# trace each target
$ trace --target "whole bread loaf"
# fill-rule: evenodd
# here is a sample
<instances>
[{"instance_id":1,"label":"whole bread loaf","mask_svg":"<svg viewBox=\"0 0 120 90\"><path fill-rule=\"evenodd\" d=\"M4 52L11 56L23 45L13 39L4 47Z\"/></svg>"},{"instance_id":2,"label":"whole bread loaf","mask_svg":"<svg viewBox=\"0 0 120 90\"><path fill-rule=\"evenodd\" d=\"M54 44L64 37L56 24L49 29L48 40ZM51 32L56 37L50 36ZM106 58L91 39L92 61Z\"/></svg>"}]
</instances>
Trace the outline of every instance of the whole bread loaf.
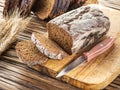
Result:
<instances>
[{"instance_id":1,"label":"whole bread loaf","mask_svg":"<svg viewBox=\"0 0 120 90\"><path fill-rule=\"evenodd\" d=\"M17 43L16 48L15 46L19 59L20 59L26 64L30 66L44 63L48 60L48 58L38 50L34 43L30 40L25 40L27 41L22 41Z\"/></svg>"},{"instance_id":2,"label":"whole bread loaf","mask_svg":"<svg viewBox=\"0 0 120 90\"><path fill-rule=\"evenodd\" d=\"M31 39L34 43L36 46L40 51L42 53L48 57L54 59L59 59L60 60L69 55L61 49L58 45L47 37L47 34L46 36L38 33L33 32L35 33L32 33Z\"/></svg>"},{"instance_id":3,"label":"whole bread loaf","mask_svg":"<svg viewBox=\"0 0 120 90\"><path fill-rule=\"evenodd\" d=\"M95 5L87 5L89 6L84 6L71 11L64 14L55 18L52 20L48 22L47 27L49 35L50 40L51 39L60 45L67 53L71 54L75 52L76 53L80 52L83 48L85 48L99 40L102 37L106 34L109 29L110 25L110 23L109 18L105 15L104 14L100 9L99 11L99 7Z\"/></svg>"},{"instance_id":4,"label":"whole bread loaf","mask_svg":"<svg viewBox=\"0 0 120 90\"><path fill-rule=\"evenodd\" d=\"M67 8L71 8L69 10L73 9L73 5L77 7L79 7L81 5L81 1L82 3L86 1L87 0L37 0L33 8L33 12L35 12L35 13L39 18L43 20L49 18L51 19L56 17L64 13L69 9Z\"/></svg>"},{"instance_id":5,"label":"whole bread loaf","mask_svg":"<svg viewBox=\"0 0 120 90\"><path fill-rule=\"evenodd\" d=\"M65 12L69 6L70 2L70 0L37 0L33 8L33 12L35 12L35 13L39 18L43 20L47 18L52 18L56 16Z\"/></svg>"}]
</instances>

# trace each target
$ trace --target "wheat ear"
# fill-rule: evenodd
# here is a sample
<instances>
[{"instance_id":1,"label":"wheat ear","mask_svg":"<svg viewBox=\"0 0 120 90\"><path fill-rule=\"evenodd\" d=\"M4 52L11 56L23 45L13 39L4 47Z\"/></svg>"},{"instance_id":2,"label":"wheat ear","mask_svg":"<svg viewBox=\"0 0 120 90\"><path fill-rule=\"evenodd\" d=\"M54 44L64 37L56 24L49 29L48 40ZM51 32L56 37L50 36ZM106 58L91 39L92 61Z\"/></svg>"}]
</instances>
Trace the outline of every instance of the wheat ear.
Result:
<instances>
[{"instance_id":1,"label":"wheat ear","mask_svg":"<svg viewBox=\"0 0 120 90\"><path fill-rule=\"evenodd\" d=\"M18 10L15 10L11 16L4 18L6 19L1 19L0 22L0 55L8 48L9 48L10 45L15 41L17 36L19 33L20 32L24 30L27 26L29 22L31 19L31 17L23 18L25 17L20 17L20 12L19 14Z\"/></svg>"}]
</instances>

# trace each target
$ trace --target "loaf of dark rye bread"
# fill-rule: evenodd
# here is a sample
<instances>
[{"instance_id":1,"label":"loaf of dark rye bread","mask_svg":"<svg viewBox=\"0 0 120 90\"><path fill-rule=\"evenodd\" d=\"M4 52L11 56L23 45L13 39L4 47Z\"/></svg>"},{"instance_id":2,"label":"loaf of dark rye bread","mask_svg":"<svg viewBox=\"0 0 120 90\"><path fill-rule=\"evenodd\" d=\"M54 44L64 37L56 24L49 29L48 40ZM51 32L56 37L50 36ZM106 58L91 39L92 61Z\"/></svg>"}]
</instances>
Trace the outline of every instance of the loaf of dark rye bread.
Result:
<instances>
[{"instance_id":1,"label":"loaf of dark rye bread","mask_svg":"<svg viewBox=\"0 0 120 90\"><path fill-rule=\"evenodd\" d=\"M109 29L110 25L110 22L108 17L100 10L98 6L94 5L90 5L86 6L83 6L77 9L73 10L55 18L47 23L47 27L49 35L50 40L51 39L60 45L66 52L70 54L74 53L78 53L83 49L96 42L97 41L106 34Z\"/></svg>"},{"instance_id":2,"label":"loaf of dark rye bread","mask_svg":"<svg viewBox=\"0 0 120 90\"><path fill-rule=\"evenodd\" d=\"M57 15L59 14L57 13L61 13L61 14L66 11L69 6L70 2L69 0L37 0L33 8L33 12L41 19L43 20L48 18L52 18L56 16Z\"/></svg>"},{"instance_id":3,"label":"loaf of dark rye bread","mask_svg":"<svg viewBox=\"0 0 120 90\"><path fill-rule=\"evenodd\" d=\"M5 0L4 10L3 11L3 15L6 16L6 15L10 16L13 12L14 11L17 9L19 9L19 13L20 12L22 16L26 16L30 14L31 9L34 4L36 0Z\"/></svg>"},{"instance_id":4,"label":"loaf of dark rye bread","mask_svg":"<svg viewBox=\"0 0 120 90\"><path fill-rule=\"evenodd\" d=\"M47 34L46 36L38 33L33 32L35 33L32 33L31 39L36 46L40 51L42 53L48 57L52 59L59 59L60 60L69 55L61 49L63 48L61 48L54 42L47 37Z\"/></svg>"},{"instance_id":5,"label":"loaf of dark rye bread","mask_svg":"<svg viewBox=\"0 0 120 90\"><path fill-rule=\"evenodd\" d=\"M35 12L35 13L39 18L43 20L49 18L51 19L56 17L66 12L68 9L69 8L74 9L72 7L73 5L79 7L77 6L81 5L81 2L85 2L87 0L37 0L33 8L33 12Z\"/></svg>"},{"instance_id":6,"label":"loaf of dark rye bread","mask_svg":"<svg viewBox=\"0 0 120 90\"><path fill-rule=\"evenodd\" d=\"M16 51L18 55L19 59L20 59L26 64L30 66L44 63L48 60L48 58L38 50L34 43L30 40L28 40L24 41L18 42L15 48L16 48Z\"/></svg>"}]
</instances>

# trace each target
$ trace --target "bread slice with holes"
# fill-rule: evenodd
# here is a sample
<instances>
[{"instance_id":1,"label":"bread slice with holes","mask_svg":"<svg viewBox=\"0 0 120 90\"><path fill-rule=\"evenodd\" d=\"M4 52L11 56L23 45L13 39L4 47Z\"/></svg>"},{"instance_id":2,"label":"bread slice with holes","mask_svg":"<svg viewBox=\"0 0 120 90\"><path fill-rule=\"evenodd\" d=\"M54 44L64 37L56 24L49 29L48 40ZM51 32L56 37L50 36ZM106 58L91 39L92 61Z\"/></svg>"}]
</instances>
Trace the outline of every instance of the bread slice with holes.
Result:
<instances>
[{"instance_id":1,"label":"bread slice with holes","mask_svg":"<svg viewBox=\"0 0 120 90\"><path fill-rule=\"evenodd\" d=\"M48 59L45 55L40 52L35 45L31 40L28 40L24 41L18 42L15 48L16 48L16 51L19 58L26 64L30 66L34 65L41 64L45 63Z\"/></svg>"},{"instance_id":2,"label":"bread slice with holes","mask_svg":"<svg viewBox=\"0 0 120 90\"><path fill-rule=\"evenodd\" d=\"M35 33L32 33L31 39L36 46L41 52L42 53L48 57L52 59L59 59L60 60L67 56L69 55L64 51L63 51L61 47L60 47L54 42L47 37L47 34L46 36L38 33L33 32Z\"/></svg>"}]
</instances>

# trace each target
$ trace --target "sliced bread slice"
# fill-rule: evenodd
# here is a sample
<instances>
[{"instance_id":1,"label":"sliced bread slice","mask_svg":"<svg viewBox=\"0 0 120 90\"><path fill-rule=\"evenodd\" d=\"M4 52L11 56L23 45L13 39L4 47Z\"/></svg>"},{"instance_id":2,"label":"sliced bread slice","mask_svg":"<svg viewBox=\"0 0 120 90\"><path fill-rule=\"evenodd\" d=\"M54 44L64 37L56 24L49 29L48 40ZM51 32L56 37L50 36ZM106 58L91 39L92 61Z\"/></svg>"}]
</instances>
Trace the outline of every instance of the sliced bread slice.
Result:
<instances>
[{"instance_id":1,"label":"sliced bread slice","mask_svg":"<svg viewBox=\"0 0 120 90\"><path fill-rule=\"evenodd\" d=\"M62 50L63 49L59 47L56 43L51 40L47 38L47 36L37 33L33 32L35 33L32 33L31 39L39 50L45 55L50 58L53 59L62 59L67 56L68 56L68 54Z\"/></svg>"},{"instance_id":2,"label":"sliced bread slice","mask_svg":"<svg viewBox=\"0 0 120 90\"><path fill-rule=\"evenodd\" d=\"M31 40L25 40L27 41L22 41L17 43L16 47L15 47L19 58L26 64L30 66L34 65L41 64L45 63L48 59L45 55L40 52L35 45Z\"/></svg>"}]
</instances>

